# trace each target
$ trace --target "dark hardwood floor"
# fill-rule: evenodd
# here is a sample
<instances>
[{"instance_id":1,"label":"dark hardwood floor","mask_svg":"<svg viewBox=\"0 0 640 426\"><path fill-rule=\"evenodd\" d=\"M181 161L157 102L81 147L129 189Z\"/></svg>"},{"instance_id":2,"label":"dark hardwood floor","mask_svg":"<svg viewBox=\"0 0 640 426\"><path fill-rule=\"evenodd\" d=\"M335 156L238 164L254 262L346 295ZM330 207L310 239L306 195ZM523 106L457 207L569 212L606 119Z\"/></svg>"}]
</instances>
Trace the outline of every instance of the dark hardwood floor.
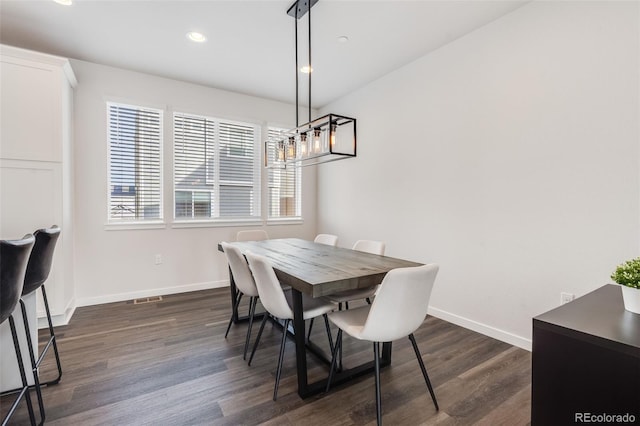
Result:
<instances>
[{"instance_id":1,"label":"dark hardwood floor","mask_svg":"<svg viewBox=\"0 0 640 426\"><path fill-rule=\"evenodd\" d=\"M228 288L166 296L162 301L143 304L125 302L79 308L68 326L56 328L64 373L60 384L43 389L48 424L61 425L375 425L374 376L364 377L319 396L302 401L296 393L295 354L293 340L288 340L278 400L273 403L272 396L281 331L268 324L251 368L241 359L247 324L233 325L227 340L224 335L230 312ZM394 342L392 364L381 373L384 423L390 425L528 425L530 420L531 355L526 351L429 316L415 335L434 386L441 410L435 411L408 339ZM344 364L373 357L371 344L344 337ZM310 380L326 377L327 367L309 355ZM9 424L22 425L29 423L24 402ZM315 326L311 338L320 345L328 345L324 327ZM46 379L54 373L55 364L51 353L41 369L41 376ZM0 400L2 416L8 408L9 396ZM253 327L256 336L259 322Z\"/></svg>"}]
</instances>

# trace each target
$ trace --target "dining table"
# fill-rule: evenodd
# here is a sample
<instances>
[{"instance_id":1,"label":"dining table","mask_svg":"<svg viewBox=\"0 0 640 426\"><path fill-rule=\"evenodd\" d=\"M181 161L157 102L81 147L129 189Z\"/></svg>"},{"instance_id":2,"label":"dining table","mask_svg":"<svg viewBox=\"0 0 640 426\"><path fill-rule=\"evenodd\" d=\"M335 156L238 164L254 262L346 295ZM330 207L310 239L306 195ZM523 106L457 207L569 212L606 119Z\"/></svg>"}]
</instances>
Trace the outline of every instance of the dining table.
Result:
<instances>
[{"instance_id":1,"label":"dining table","mask_svg":"<svg viewBox=\"0 0 640 426\"><path fill-rule=\"evenodd\" d=\"M423 264L406 260L321 244L298 238L285 238L256 241L230 242L244 254L250 252L266 257L273 267L276 275L282 285L291 287L294 318L293 323L293 337L295 342L297 381L297 390L300 397L306 398L324 391L327 378L309 384L307 370L307 352L310 351L326 364L330 364L330 358L321 350L305 338L305 325L303 317L303 294L316 298L348 290L367 288L380 284L387 273L392 269L419 266ZM374 371L374 360L369 360L348 369L343 368L334 375L331 386L341 384ZM391 364L391 342L384 342L379 366L385 367ZM237 293L231 272L229 270L232 307ZM237 311L232 314L235 322L242 320ZM219 243L218 250L224 251Z\"/></svg>"}]
</instances>

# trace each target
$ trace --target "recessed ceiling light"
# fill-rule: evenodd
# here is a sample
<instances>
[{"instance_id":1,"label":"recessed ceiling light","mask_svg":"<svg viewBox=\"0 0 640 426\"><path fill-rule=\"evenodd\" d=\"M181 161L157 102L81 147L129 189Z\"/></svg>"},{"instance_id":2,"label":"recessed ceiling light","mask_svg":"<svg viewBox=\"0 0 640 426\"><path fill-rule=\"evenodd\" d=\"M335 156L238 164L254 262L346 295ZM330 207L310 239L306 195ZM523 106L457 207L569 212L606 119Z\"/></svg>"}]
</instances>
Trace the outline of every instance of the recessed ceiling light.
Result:
<instances>
[{"instance_id":1,"label":"recessed ceiling light","mask_svg":"<svg viewBox=\"0 0 640 426\"><path fill-rule=\"evenodd\" d=\"M195 42L199 42L200 43L206 41L206 37L201 33L193 31L192 32L188 32L186 35L189 39Z\"/></svg>"},{"instance_id":2,"label":"recessed ceiling light","mask_svg":"<svg viewBox=\"0 0 640 426\"><path fill-rule=\"evenodd\" d=\"M346 36L340 36L336 38L339 43L347 43L349 40L350 39Z\"/></svg>"},{"instance_id":3,"label":"recessed ceiling light","mask_svg":"<svg viewBox=\"0 0 640 426\"><path fill-rule=\"evenodd\" d=\"M72 0L54 0L56 3L67 6L72 5Z\"/></svg>"},{"instance_id":4,"label":"recessed ceiling light","mask_svg":"<svg viewBox=\"0 0 640 426\"><path fill-rule=\"evenodd\" d=\"M301 68L300 69L301 72L307 74L313 72L313 70L314 69L307 65L306 65Z\"/></svg>"}]
</instances>

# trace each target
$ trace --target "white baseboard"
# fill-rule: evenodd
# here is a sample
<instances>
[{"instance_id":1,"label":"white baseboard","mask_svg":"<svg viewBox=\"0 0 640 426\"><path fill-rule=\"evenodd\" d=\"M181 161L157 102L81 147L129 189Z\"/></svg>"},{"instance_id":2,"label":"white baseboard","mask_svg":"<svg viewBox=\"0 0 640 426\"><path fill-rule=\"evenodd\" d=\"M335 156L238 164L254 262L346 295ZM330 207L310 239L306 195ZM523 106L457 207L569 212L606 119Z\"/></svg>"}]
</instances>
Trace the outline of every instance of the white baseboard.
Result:
<instances>
[{"instance_id":1,"label":"white baseboard","mask_svg":"<svg viewBox=\"0 0 640 426\"><path fill-rule=\"evenodd\" d=\"M91 297L79 298L77 301L77 307L96 305L117 302L125 301L142 298L167 295L217 288L229 286L229 280L222 280L218 281L214 281L190 284L186 285L143 290L138 291Z\"/></svg>"},{"instance_id":2,"label":"white baseboard","mask_svg":"<svg viewBox=\"0 0 640 426\"><path fill-rule=\"evenodd\" d=\"M532 342L531 340L485 324L433 307L429 307L428 313L433 316L468 329L524 349L528 351L532 351Z\"/></svg>"}]
</instances>

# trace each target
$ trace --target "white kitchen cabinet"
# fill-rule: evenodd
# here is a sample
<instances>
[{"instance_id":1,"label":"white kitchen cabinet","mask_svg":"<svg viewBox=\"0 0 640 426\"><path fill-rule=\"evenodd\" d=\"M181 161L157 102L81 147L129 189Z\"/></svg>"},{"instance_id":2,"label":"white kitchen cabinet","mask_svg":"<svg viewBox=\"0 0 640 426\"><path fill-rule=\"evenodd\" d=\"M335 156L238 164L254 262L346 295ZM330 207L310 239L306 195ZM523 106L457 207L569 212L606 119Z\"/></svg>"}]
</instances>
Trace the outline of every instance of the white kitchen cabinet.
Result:
<instances>
[{"instance_id":1,"label":"white kitchen cabinet","mask_svg":"<svg viewBox=\"0 0 640 426\"><path fill-rule=\"evenodd\" d=\"M75 307L73 265L73 150L73 88L78 84L67 59L3 45L0 47L0 239L19 238L38 229L57 224L62 230L55 252L51 273L46 284L48 298L54 325L66 324ZM32 309L42 325L46 323L44 308L39 300ZM3 352L8 355L14 351L4 350L6 342L12 347L11 340L5 340L9 331L7 322L1 329ZM9 386L6 382L7 377L3 375L3 387ZM36 334L36 327L32 327L34 338ZM10 361L3 359L2 364Z\"/></svg>"}]
</instances>

